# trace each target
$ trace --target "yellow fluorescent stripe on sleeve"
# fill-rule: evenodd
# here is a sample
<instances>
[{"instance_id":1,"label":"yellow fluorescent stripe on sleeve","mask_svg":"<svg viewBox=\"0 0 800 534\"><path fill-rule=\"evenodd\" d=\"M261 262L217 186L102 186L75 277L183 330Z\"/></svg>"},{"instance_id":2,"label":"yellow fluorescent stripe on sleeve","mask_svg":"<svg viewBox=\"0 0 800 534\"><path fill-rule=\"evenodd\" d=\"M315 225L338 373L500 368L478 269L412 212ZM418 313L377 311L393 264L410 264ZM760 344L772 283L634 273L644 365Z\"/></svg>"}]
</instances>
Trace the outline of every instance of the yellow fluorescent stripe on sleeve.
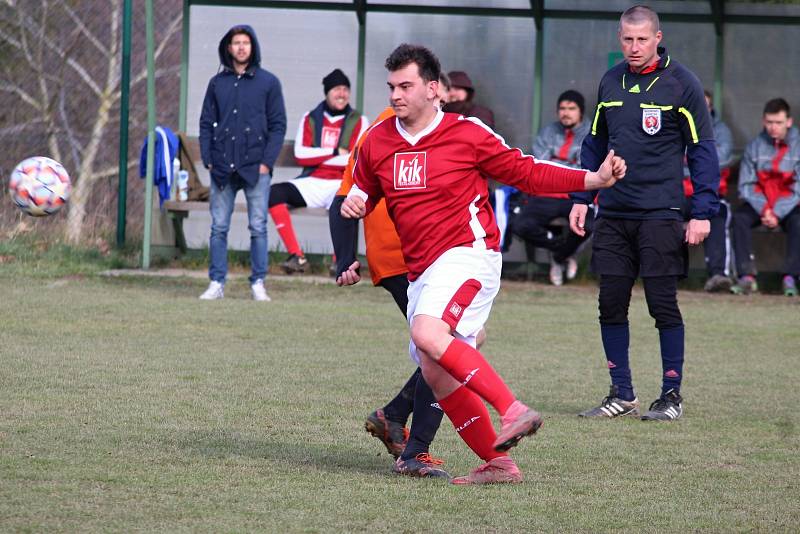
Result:
<instances>
[{"instance_id":1,"label":"yellow fluorescent stripe on sleeve","mask_svg":"<svg viewBox=\"0 0 800 534\"><path fill-rule=\"evenodd\" d=\"M656 82L660 77L657 76L647 87L645 91L649 91L649 90Z\"/></svg>"},{"instance_id":2,"label":"yellow fluorescent stripe on sleeve","mask_svg":"<svg viewBox=\"0 0 800 534\"><path fill-rule=\"evenodd\" d=\"M601 102L597 104L596 112L592 126L592 135L596 135L596 130L597 124L599 117L600 112L602 108L613 107L618 107L623 105L623 101L612 101L608 102Z\"/></svg>"},{"instance_id":3,"label":"yellow fluorescent stripe on sleeve","mask_svg":"<svg viewBox=\"0 0 800 534\"><path fill-rule=\"evenodd\" d=\"M664 106L652 104L639 103L641 108L652 109L659 109L663 111L668 111L673 109L673 106Z\"/></svg>"},{"instance_id":4,"label":"yellow fluorescent stripe on sleeve","mask_svg":"<svg viewBox=\"0 0 800 534\"><path fill-rule=\"evenodd\" d=\"M693 143L698 143L699 141L693 117L689 110L681 106L678 111L683 114L684 114L686 118L689 125Z\"/></svg>"},{"instance_id":5,"label":"yellow fluorescent stripe on sleeve","mask_svg":"<svg viewBox=\"0 0 800 534\"><path fill-rule=\"evenodd\" d=\"M625 80L625 73L623 73L622 82L622 88L625 89L626 89Z\"/></svg>"},{"instance_id":6,"label":"yellow fluorescent stripe on sleeve","mask_svg":"<svg viewBox=\"0 0 800 534\"><path fill-rule=\"evenodd\" d=\"M665 62L664 68L665 68L669 65L671 58L669 55L667 58L666 64Z\"/></svg>"}]
</instances>

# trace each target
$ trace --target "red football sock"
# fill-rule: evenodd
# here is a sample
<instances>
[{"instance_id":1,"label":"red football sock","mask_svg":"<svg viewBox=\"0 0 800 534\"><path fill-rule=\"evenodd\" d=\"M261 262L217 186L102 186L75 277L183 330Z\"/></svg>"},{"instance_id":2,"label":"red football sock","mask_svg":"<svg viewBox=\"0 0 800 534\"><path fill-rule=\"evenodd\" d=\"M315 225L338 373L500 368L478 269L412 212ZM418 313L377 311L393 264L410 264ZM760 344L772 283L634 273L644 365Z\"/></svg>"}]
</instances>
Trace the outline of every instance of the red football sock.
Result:
<instances>
[{"instance_id":1,"label":"red football sock","mask_svg":"<svg viewBox=\"0 0 800 534\"><path fill-rule=\"evenodd\" d=\"M438 362L448 373L465 386L476 393L495 408L501 416L505 414L509 407L516 399L514 395L498 374L478 351L462 341L454 339L450 344Z\"/></svg>"},{"instance_id":2,"label":"red football sock","mask_svg":"<svg viewBox=\"0 0 800 534\"><path fill-rule=\"evenodd\" d=\"M439 404L452 423L460 437L478 456L486 462L494 458L507 455L495 451L493 445L496 435L488 410L480 397L462 385L448 396L438 401Z\"/></svg>"},{"instance_id":3,"label":"red football sock","mask_svg":"<svg viewBox=\"0 0 800 534\"><path fill-rule=\"evenodd\" d=\"M287 205L285 204L278 204L270 208L269 211L280 237L284 244L289 254L294 254L298 256L304 256L296 237Z\"/></svg>"}]
</instances>

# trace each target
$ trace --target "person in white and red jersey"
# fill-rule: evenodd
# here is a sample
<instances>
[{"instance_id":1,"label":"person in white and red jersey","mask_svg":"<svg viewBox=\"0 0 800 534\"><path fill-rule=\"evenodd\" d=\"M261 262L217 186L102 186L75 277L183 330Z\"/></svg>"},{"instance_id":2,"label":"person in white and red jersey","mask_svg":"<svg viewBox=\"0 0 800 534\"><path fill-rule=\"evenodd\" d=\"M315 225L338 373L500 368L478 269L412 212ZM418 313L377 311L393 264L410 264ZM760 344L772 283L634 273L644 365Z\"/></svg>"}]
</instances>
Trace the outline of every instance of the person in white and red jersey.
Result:
<instances>
[{"instance_id":1,"label":"person in white and red jersey","mask_svg":"<svg viewBox=\"0 0 800 534\"><path fill-rule=\"evenodd\" d=\"M433 105L438 90L440 67L437 57L425 47L403 44L393 51L386 62L390 100L397 117L374 126L360 149L354 173L354 186L340 208L344 218L363 218L383 197L399 237L409 279L407 318L411 332L410 355L421 365L423 376L460 437L485 463L467 475L453 479L454 484L519 483L523 475L506 452L522 438L537 431L542 423L541 415L517 399L503 380L475 347L477 335L485 323L499 287L502 258L499 249L499 233L488 199L488 176L529 193L591 190L611 186L625 174L625 161L610 152L597 172L570 169L554 163L539 161L512 148L479 120L436 110ZM483 399L491 405L502 417L500 434L496 434ZM356 262L339 277L345 282L357 278Z\"/></svg>"},{"instance_id":2,"label":"person in white and red jersey","mask_svg":"<svg viewBox=\"0 0 800 534\"><path fill-rule=\"evenodd\" d=\"M309 265L299 244L291 220L289 209L304 207L328 209L339 187L349 156L361 134L365 131L369 123L366 117L350 106L350 81L340 69L335 69L322 80L325 98L320 104L301 118L295 138L294 151L295 161L304 169L300 176L288 182L278 183L271 186L269 200L269 211L281 239L290 256L280 265L287 274L306 271Z\"/></svg>"}]
</instances>

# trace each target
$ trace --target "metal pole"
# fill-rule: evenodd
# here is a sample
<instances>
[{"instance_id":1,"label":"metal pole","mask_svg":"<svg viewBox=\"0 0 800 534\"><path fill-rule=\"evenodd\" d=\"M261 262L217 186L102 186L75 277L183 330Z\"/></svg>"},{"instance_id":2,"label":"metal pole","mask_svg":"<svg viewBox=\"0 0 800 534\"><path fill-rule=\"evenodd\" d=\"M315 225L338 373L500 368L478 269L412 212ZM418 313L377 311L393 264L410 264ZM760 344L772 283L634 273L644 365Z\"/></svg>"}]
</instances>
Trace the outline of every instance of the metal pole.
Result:
<instances>
[{"instance_id":1,"label":"metal pole","mask_svg":"<svg viewBox=\"0 0 800 534\"><path fill-rule=\"evenodd\" d=\"M121 248L125 245L126 233L127 181L127 167L129 142L128 138L129 128L129 112L131 37L132 0L124 0L123 14L121 84L120 119L119 156L118 208L116 242L117 248Z\"/></svg>"},{"instance_id":2,"label":"metal pole","mask_svg":"<svg viewBox=\"0 0 800 534\"><path fill-rule=\"evenodd\" d=\"M544 58L543 48L544 46L544 23L536 26L536 43L534 73L533 101L532 120L532 139L538 134L541 126L541 115L543 99L542 90Z\"/></svg>"},{"instance_id":3,"label":"metal pole","mask_svg":"<svg viewBox=\"0 0 800 534\"><path fill-rule=\"evenodd\" d=\"M715 69L714 74L713 101L716 116L721 119L723 111L723 81L724 59L724 33L721 32L716 35L715 52Z\"/></svg>"},{"instance_id":4,"label":"metal pole","mask_svg":"<svg viewBox=\"0 0 800 534\"><path fill-rule=\"evenodd\" d=\"M357 14L359 26L358 43L357 76L356 86L357 88L356 103L356 107L362 114L364 111L364 95L365 73L365 50L366 28L366 11L360 9Z\"/></svg>"},{"instance_id":5,"label":"metal pole","mask_svg":"<svg viewBox=\"0 0 800 534\"><path fill-rule=\"evenodd\" d=\"M182 40L181 59L180 82L179 119L179 130L186 133L186 120L188 92L188 65L189 43L189 0L183 0L182 23Z\"/></svg>"},{"instance_id":6,"label":"metal pole","mask_svg":"<svg viewBox=\"0 0 800 534\"><path fill-rule=\"evenodd\" d=\"M152 217L153 185L155 145L155 78L153 4L153 0L146 0L146 27L147 81L147 102L148 136L144 214L144 225L142 269L150 269L150 252Z\"/></svg>"}]
</instances>

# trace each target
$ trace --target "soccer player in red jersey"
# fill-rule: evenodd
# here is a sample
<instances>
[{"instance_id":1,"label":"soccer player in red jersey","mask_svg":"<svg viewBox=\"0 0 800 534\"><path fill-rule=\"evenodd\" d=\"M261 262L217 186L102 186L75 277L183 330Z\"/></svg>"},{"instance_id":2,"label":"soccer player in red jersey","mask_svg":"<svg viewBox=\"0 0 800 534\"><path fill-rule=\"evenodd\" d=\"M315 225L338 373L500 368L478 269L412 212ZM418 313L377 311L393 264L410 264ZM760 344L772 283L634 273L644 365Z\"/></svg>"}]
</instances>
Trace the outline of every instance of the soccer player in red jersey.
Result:
<instances>
[{"instance_id":1,"label":"soccer player in red jersey","mask_svg":"<svg viewBox=\"0 0 800 534\"><path fill-rule=\"evenodd\" d=\"M354 185L340 209L343 217L361 218L371 211L380 198L385 198L387 209L396 227L409 273L407 317L411 333L410 353L422 368L423 375L462 439L485 463L466 476L453 479L456 484L508 483L522 481L521 472L505 452L525 436L536 432L542 423L541 415L520 401L475 347L477 334L486 321L499 287L502 258L499 248L499 232L488 201L488 176L532 194L591 190L611 186L625 174L625 161L610 152L597 172L570 169L557 164L537 160L507 146L501 138L477 119L439 111L432 105L437 93L440 67L437 57L424 47L404 44L397 48L386 61L391 104L397 116L374 127L363 144L356 163ZM483 398L502 416L502 427L498 436L495 432ZM344 282L358 275L354 269L341 274Z\"/></svg>"}]
</instances>

